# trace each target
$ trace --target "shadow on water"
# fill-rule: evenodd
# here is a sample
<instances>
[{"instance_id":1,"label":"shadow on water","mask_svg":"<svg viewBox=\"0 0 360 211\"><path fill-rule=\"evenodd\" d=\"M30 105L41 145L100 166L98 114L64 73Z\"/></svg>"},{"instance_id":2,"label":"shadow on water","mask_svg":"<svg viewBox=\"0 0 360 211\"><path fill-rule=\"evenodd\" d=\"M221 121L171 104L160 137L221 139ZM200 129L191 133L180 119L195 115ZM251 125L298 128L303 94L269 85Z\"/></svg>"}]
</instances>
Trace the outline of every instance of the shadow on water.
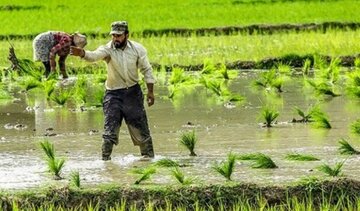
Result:
<instances>
[{"instance_id":1,"label":"shadow on water","mask_svg":"<svg viewBox=\"0 0 360 211\"><path fill-rule=\"evenodd\" d=\"M17 101L0 105L0 189L30 188L54 182L48 173L39 142L46 139L50 140L54 145L58 156L65 158L66 162L62 174L67 182L72 171L79 171L83 183L90 185L105 183L133 184L137 177L130 173L133 168L146 167L162 158L169 158L187 166L182 168L184 174L205 183L221 183L226 181L212 169L213 164L224 160L229 152L242 154L260 152L270 156L280 168L274 169L252 169L248 161L237 161L235 171L232 177L234 181L254 182L261 184L275 183L273 184L291 183L305 176L325 176L315 168L324 163L332 165L345 159L344 172L346 176L355 178L359 173L357 167L360 163L360 157L347 157L337 153L339 138L357 139L350 133L349 125L359 117L358 103L342 96L321 102L322 107L329 116L333 127L331 130L316 129L307 124L289 123L297 114L293 111L294 105L304 109L317 102L317 97L310 97L302 88L302 81L296 78L284 86L285 92L273 99L250 88L251 78L241 75L229 86L232 90L246 97L246 102L230 108L206 98L196 91L185 94L173 102L166 98L167 87L157 87L157 93L164 93L165 97L157 95L156 104L150 108L146 107L157 158L151 161L140 161L139 148L133 146L126 127L121 128L119 145L114 148L113 159L107 162L101 161L100 156L103 116L101 108L90 108L85 111L75 111L67 107L49 106L45 98L36 94L20 95ZM272 103L280 112L277 124L271 128L263 128L260 124L259 114L263 103ZM195 129L198 140L195 150L198 156L190 157L188 151L178 143L182 132ZM175 182L168 169L162 168L146 184L170 184ZM284 159L288 153L301 153L315 155L320 161L309 162L291 161Z\"/></svg>"}]
</instances>

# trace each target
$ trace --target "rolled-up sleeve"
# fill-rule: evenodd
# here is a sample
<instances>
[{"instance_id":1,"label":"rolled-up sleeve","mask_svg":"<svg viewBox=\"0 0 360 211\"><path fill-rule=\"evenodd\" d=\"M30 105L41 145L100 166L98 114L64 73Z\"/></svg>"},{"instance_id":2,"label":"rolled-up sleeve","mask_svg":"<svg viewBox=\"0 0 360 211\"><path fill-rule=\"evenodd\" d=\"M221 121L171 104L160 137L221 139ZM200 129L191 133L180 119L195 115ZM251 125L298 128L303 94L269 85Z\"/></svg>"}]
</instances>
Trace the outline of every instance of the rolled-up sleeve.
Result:
<instances>
[{"instance_id":1,"label":"rolled-up sleeve","mask_svg":"<svg viewBox=\"0 0 360 211\"><path fill-rule=\"evenodd\" d=\"M156 81L152 73L152 67L148 59L146 50L144 48L140 48L139 53L138 68L139 68L141 73L144 75L144 79L146 83L150 83L154 84Z\"/></svg>"},{"instance_id":2,"label":"rolled-up sleeve","mask_svg":"<svg viewBox=\"0 0 360 211\"><path fill-rule=\"evenodd\" d=\"M104 46L101 46L94 51L85 51L85 55L84 55L83 59L90 62L93 62L104 59L105 58L110 56L108 49Z\"/></svg>"}]
</instances>

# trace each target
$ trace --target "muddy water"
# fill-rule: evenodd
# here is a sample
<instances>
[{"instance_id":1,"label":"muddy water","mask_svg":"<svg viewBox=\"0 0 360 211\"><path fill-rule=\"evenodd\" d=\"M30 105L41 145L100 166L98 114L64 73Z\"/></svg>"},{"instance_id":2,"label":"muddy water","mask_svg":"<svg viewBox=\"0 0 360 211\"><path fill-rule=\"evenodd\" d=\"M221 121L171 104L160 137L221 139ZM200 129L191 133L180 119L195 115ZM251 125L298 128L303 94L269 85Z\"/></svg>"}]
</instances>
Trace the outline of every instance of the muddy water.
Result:
<instances>
[{"instance_id":1,"label":"muddy water","mask_svg":"<svg viewBox=\"0 0 360 211\"><path fill-rule=\"evenodd\" d=\"M138 167L145 167L162 158L170 158L188 166L182 169L186 175L196 178L196 182L205 184L222 183L226 180L210 168L214 163L224 160L228 152L241 153L261 152L271 157L279 168L275 169L252 169L248 161L238 161L233 176L233 181L266 184L289 184L307 176L326 177L315 168L324 163L332 165L347 158L343 170L347 177L358 179L360 156L343 156L338 153L339 139L344 137L356 148L360 148L359 137L351 134L349 125L360 117L359 102L344 96L333 98L324 98L314 97L305 90L301 79L293 78L284 85L285 92L279 97L269 97L260 91L254 91L250 86L250 81L257 76L243 72L230 86L231 90L246 96L246 102L231 108L206 97L206 93L197 90L183 95L172 102L165 97L167 92L165 86L156 86L157 98L155 106L147 109L156 155L154 161L141 161L138 148L132 145L126 127L122 127L120 133L120 144L114 148L112 161L104 162L100 160L101 137L103 117L101 108L88 108L85 112L70 106L60 107L49 105L42 95L32 91L28 94L16 93L17 101L0 104L0 189L13 189L32 188L57 183L68 184L71 171L79 171L83 185L96 185L110 183L131 184L137 179L138 175L131 174L131 170ZM294 118L300 118L292 111L295 105L305 110L310 104L320 102L322 109L328 113L333 128L329 130L313 128L309 125L288 123ZM39 146L39 142L46 139L53 142L58 156L67 159L62 174L65 180L55 181L47 171L42 151ZM263 128L258 124L262 121L258 119L261 106L267 102L276 106L280 113L278 124L271 128ZM186 149L179 145L179 138L182 132L194 129L199 139L196 149L197 157L189 157ZM176 184L168 169L158 169L157 173L145 184ZM284 157L289 153L312 154L322 160L314 162L288 161Z\"/></svg>"}]
</instances>

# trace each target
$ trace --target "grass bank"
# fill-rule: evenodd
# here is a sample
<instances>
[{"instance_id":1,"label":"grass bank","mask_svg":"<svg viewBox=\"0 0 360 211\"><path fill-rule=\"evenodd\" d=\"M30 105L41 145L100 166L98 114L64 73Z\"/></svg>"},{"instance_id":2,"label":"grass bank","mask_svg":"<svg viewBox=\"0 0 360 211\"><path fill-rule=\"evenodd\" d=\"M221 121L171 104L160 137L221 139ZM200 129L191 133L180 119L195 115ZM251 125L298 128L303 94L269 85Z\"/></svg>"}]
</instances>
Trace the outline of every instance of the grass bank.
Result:
<instances>
[{"instance_id":1,"label":"grass bank","mask_svg":"<svg viewBox=\"0 0 360 211\"><path fill-rule=\"evenodd\" d=\"M114 208L118 210L134 210L138 209L143 210L165 210L170 210L178 208L182 208L182 210L217 210L221 209L226 210L237 208L236 210L242 207L246 210L298 210L302 207L309 209L333 208L334 210L349 209L358 209L360 198L360 182L347 179L342 179L330 181L311 180L305 180L299 184L285 187L269 186L259 186L254 184L232 183L228 183L221 185L197 186L130 186L126 187L118 186L111 186L103 187L78 189L66 187L56 188L49 188L41 190L23 192L19 191L1 193L0 204L3 210L13 210L14 206L19 209L34 210L41 208L58 207L68 210L75 210L88 209L89 205L96 207L95 211Z\"/></svg>"}]
</instances>

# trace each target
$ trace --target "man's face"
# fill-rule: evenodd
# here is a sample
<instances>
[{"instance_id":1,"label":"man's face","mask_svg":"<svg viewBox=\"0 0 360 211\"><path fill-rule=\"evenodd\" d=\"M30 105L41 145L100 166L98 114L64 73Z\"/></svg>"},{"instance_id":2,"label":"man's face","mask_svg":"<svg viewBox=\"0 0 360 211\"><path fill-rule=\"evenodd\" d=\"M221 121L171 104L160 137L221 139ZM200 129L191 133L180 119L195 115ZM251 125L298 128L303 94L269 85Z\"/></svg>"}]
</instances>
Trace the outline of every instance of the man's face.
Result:
<instances>
[{"instance_id":1,"label":"man's face","mask_svg":"<svg viewBox=\"0 0 360 211\"><path fill-rule=\"evenodd\" d=\"M119 48L121 49L125 47L127 42L127 39L128 35L124 33L120 35L118 34L113 34L112 37L113 45L114 43L115 48L119 49Z\"/></svg>"}]
</instances>

